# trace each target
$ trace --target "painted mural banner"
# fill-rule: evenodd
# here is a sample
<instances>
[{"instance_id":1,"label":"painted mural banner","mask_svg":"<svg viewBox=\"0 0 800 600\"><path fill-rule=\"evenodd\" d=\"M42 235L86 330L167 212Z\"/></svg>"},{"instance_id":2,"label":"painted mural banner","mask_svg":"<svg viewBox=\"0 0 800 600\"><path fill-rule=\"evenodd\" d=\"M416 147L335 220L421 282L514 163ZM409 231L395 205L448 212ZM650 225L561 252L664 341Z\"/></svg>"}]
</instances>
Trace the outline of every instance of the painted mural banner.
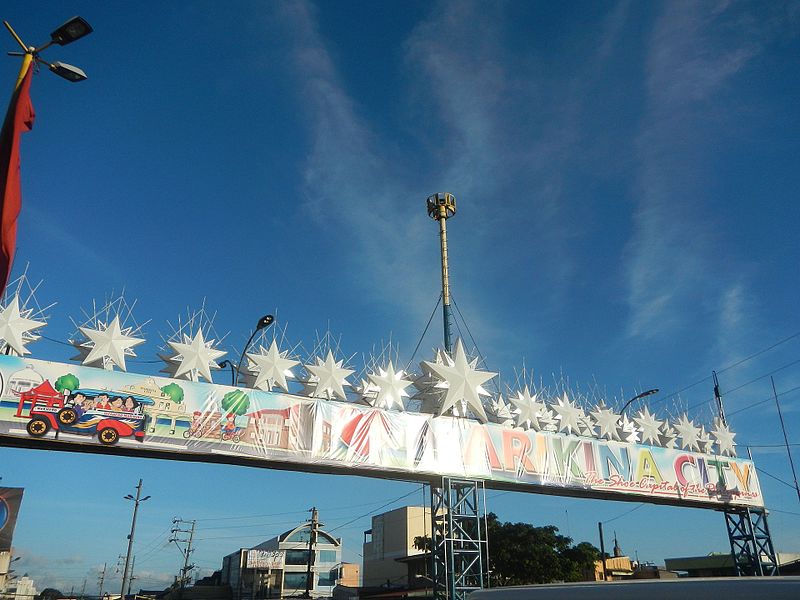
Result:
<instances>
[{"instance_id":1,"label":"painted mural banner","mask_svg":"<svg viewBox=\"0 0 800 600\"><path fill-rule=\"evenodd\" d=\"M63 445L65 450L94 445L95 449L148 451L148 455L174 458L177 453L195 460L221 462L255 461L259 466L355 474L377 477L428 480L443 476L485 480L487 486L521 491L721 508L728 506L764 507L755 466L747 459L561 433L530 430L464 418L388 410L356 403L117 371L0 354L0 443L8 445L21 438L34 445L40 440Z\"/></svg>"}]
</instances>

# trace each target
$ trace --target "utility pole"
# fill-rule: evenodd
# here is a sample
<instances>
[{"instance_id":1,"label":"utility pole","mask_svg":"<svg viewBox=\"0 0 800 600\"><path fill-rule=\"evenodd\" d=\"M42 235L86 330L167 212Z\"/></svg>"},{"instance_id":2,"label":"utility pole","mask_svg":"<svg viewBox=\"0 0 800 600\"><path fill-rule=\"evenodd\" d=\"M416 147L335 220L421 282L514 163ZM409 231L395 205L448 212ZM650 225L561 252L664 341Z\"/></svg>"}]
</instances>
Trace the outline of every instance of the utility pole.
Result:
<instances>
[{"instance_id":1,"label":"utility pole","mask_svg":"<svg viewBox=\"0 0 800 600\"><path fill-rule=\"evenodd\" d=\"M180 596L183 597L183 592L186 586L189 571L196 565L189 565L190 555L194 551L192 547L194 534L196 525L196 520L183 520L177 517L173 519L174 528L170 531L173 535L169 541L174 542L184 557L184 565L181 570L180 583ZM184 538L177 537L182 534L188 535ZM182 528L191 526L187 529Z\"/></svg>"},{"instance_id":2,"label":"utility pole","mask_svg":"<svg viewBox=\"0 0 800 600\"><path fill-rule=\"evenodd\" d=\"M603 577L604 581L608 581L607 570L607 565L605 549L604 541L603 526L603 522L598 522L600 542L601 557L602 563Z\"/></svg>"},{"instance_id":3,"label":"utility pole","mask_svg":"<svg viewBox=\"0 0 800 600\"><path fill-rule=\"evenodd\" d=\"M785 442L785 445L792 473L794 478L794 486L798 496L798 500L800 500L800 488L798 485L798 481L793 460L782 413L773 377L770 377L775 401Z\"/></svg>"},{"instance_id":4,"label":"utility pole","mask_svg":"<svg viewBox=\"0 0 800 600\"><path fill-rule=\"evenodd\" d=\"M126 495L124 499L134 501L134 508L130 533L128 536L128 544L125 562L120 593L121 599L124 598L126 590L126 584L129 574L129 570L133 547L135 530L139 505L142 502L148 500L150 496L141 497L142 485L142 479L140 479L136 488L136 495L135 497L130 494Z\"/></svg>"},{"instance_id":5,"label":"utility pole","mask_svg":"<svg viewBox=\"0 0 800 600\"><path fill-rule=\"evenodd\" d=\"M130 572L128 579L128 585L127 594L129 597L131 593L132 581L137 578L134 575L135 560L136 556L134 555L132 559L132 562Z\"/></svg>"},{"instance_id":6,"label":"utility pole","mask_svg":"<svg viewBox=\"0 0 800 600\"><path fill-rule=\"evenodd\" d=\"M98 578L99 596L100 600L102 600L103 596L105 578L106 574L107 565L108 564L104 563L103 568Z\"/></svg>"},{"instance_id":7,"label":"utility pole","mask_svg":"<svg viewBox=\"0 0 800 600\"><path fill-rule=\"evenodd\" d=\"M315 560L315 551L317 542L318 514L316 507L312 507L311 512L310 534L309 536L307 569L306 578L306 590L303 598L311 598L311 593L313 586L313 568Z\"/></svg>"},{"instance_id":8,"label":"utility pole","mask_svg":"<svg viewBox=\"0 0 800 600\"><path fill-rule=\"evenodd\" d=\"M724 410L723 404L722 397L720 392L719 383L716 371L712 371L712 375L714 384L714 393L717 404L720 419L723 425L727 427L727 422Z\"/></svg>"},{"instance_id":9,"label":"utility pole","mask_svg":"<svg viewBox=\"0 0 800 600\"><path fill-rule=\"evenodd\" d=\"M444 343L445 349L448 353L452 353L451 318L449 278L448 248L447 239L446 221L456 213L456 200L452 193L440 192L427 197L427 208L428 216L439 222L440 235L441 257L442 299L443 311Z\"/></svg>"}]
</instances>

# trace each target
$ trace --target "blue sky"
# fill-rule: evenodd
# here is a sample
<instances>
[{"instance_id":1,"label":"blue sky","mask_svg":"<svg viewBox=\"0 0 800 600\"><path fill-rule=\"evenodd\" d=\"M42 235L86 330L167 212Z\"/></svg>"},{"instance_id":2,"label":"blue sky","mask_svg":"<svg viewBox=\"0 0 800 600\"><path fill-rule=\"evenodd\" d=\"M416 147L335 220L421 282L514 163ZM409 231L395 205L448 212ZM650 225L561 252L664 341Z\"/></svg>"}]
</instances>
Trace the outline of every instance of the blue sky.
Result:
<instances>
[{"instance_id":1,"label":"blue sky","mask_svg":"<svg viewBox=\"0 0 800 600\"><path fill-rule=\"evenodd\" d=\"M96 32L70 47L49 49L45 57L82 66L90 80L73 86L43 71L32 84L37 125L23 140L23 213L20 219L16 273L27 263L42 303L58 302L44 335L65 341L84 307L124 287L149 340L129 369L155 373L155 351L168 323L205 300L235 357L259 315L275 309L289 341L311 346L317 331L341 335L343 353L360 356L390 337L409 359L439 295L437 227L425 214L425 197L440 190L456 194L459 211L450 224L452 292L488 364L510 386L523 366L548 383L564 378L583 391L595 387L612 402L658 386L652 406L711 418L711 369L719 371L732 426L741 444L770 445L782 442L774 405L768 400L772 372L782 399L790 441L800 442L800 355L800 321L797 316L798 207L800 4L793 2L620 3L337 2L5 3L3 15L30 44L45 40L51 28L76 13L88 19ZM413 484L203 465L1 449L1 483L28 488L15 538L20 567L50 585L67 588L124 552L131 505L122 499L142 476L151 499L142 508L138 536L142 587L156 587L178 572L179 551L163 544L172 517L229 520L201 521L196 561L206 572L220 565L221 556L289 528L314 503L331 528L342 524L346 558L356 561L369 517L343 524L405 494L421 500ZM491 493L489 507L503 519L556 524L576 539L596 542L597 521L612 519L624 550L646 561L727 549L722 514L627 504ZM800 552L800 507L793 489L762 474L776 547ZM753 448L757 466L785 481L792 481L783 448ZM69 359L69 348L43 339L31 347L37 358ZM440 337L437 317L416 359L429 358ZM6 57L1 71L10 91L19 64Z\"/></svg>"}]
</instances>

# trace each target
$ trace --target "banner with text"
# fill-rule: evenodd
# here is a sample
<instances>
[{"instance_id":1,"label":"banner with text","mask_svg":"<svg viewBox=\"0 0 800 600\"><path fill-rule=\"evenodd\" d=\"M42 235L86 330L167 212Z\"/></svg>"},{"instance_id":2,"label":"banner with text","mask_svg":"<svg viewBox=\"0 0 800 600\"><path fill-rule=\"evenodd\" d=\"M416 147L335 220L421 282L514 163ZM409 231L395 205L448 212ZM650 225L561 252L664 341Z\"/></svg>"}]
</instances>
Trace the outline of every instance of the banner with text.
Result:
<instances>
[{"instance_id":1,"label":"banner with text","mask_svg":"<svg viewBox=\"0 0 800 600\"><path fill-rule=\"evenodd\" d=\"M241 462L242 458L293 469L362 474L366 476L429 479L435 475L485 480L487 485L524 491L612 498L634 497L638 500L717 507L724 505L760 507L764 504L755 468L751 460L652 446L530 430L458 418L409 412L388 411L358 404L323 400L288 394L111 371L5 355L0 356L0 443L9 436L56 441L66 446L80 444L162 452L165 459L177 452L195 455L198 460Z\"/></svg>"}]
</instances>

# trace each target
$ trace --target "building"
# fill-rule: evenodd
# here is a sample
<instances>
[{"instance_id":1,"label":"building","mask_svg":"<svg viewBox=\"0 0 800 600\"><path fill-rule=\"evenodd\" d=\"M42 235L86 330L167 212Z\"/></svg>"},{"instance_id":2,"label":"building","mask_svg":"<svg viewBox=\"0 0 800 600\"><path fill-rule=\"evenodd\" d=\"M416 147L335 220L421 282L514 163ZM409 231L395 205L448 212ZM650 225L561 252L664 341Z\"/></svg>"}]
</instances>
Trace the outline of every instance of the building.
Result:
<instances>
[{"instance_id":1,"label":"building","mask_svg":"<svg viewBox=\"0 0 800 600\"><path fill-rule=\"evenodd\" d=\"M595 561L593 573L586 579L590 581L605 581L615 581L635 579L671 579L679 577L676 573L665 568L648 563L641 563L631 560L629 556L623 555L615 533L614 540L613 556L606 557L605 562L601 560Z\"/></svg>"},{"instance_id":2,"label":"building","mask_svg":"<svg viewBox=\"0 0 800 600\"><path fill-rule=\"evenodd\" d=\"M737 575L732 554L728 552L718 552L704 556L669 558L665 560L667 569L680 572L689 577L732 577ZM780 575L800 575L800 553L786 553L778 552L776 556Z\"/></svg>"},{"instance_id":3,"label":"building","mask_svg":"<svg viewBox=\"0 0 800 600\"><path fill-rule=\"evenodd\" d=\"M363 556L363 587L368 588L373 587L402 588L415 587L418 582L410 581L408 559L415 556L423 555L423 551L414 547L414 539L418 537L430 537L431 512L429 507L406 506L372 517L371 528L364 533Z\"/></svg>"},{"instance_id":4,"label":"building","mask_svg":"<svg viewBox=\"0 0 800 600\"><path fill-rule=\"evenodd\" d=\"M6 581L5 588L0 594L0 598L4 600L32 600L38 593L32 579L26 574L14 581Z\"/></svg>"},{"instance_id":5,"label":"building","mask_svg":"<svg viewBox=\"0 0 800 600\"><path fill-rule=\"evenodd\" d=\"M241 549L223 558L220 582L231 587L233 600L275 598L300 595L306 592L309 557L309 542L312 524L308 522L249 549ZM332 598L334 587L339 584L357 587L359 576L358 565L341 562L341 540L318 528L316 534L317 540L314 547L311 589L311 598Z\"/></svg>"}]
</instances>

